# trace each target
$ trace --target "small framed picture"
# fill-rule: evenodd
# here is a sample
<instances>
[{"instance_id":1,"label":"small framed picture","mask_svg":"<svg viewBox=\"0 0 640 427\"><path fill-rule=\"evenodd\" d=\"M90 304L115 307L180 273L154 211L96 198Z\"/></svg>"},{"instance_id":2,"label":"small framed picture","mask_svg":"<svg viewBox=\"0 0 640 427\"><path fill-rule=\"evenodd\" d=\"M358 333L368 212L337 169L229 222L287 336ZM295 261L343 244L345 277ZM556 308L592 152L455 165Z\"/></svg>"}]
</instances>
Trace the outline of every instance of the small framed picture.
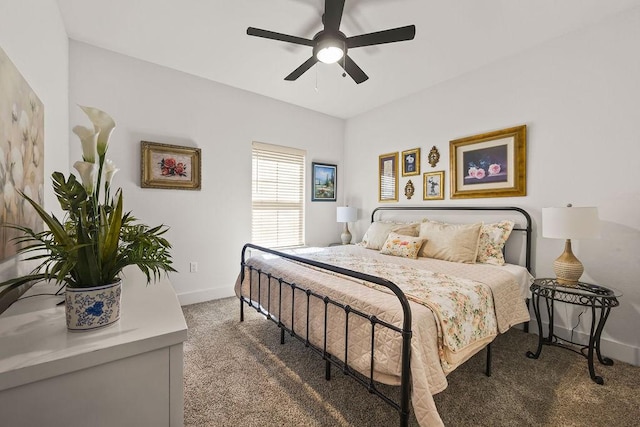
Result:
<instances>
[{"instance_id":1,"label":"small framed picture","mask_svg":"<svg viewBox=\"0 0 640 427\"><path fill-rule=\"evenodd\" d=\"M141 188L201 190L201 149L167 144L163 144L145 141L141 141Z\"/></svg>"},{"instance_id":2,"label":"small framed picture","mask_svg":"<svg viewBox=\"0 0 640 427\"><path fill-rule=\"evenodd\" d=\"M337 166L332 164L312 163L312 201L329 201L336 202L337 171Z\"/></svg>"},{"instance_id":3,"label":"small framed picture","mask_svg":"<svg viewBox=\"0 0 640 427\"><path fill-rule=\"evenodd\" d=\"M402 159L403 163L402 168L402 176L411 176L420 174L420 148L415 148L415 149L404 151L402 153Z\"/></svg>"},{"instance_id":4,"label":"small framed picture","mask_svg":"<svg viewBox=\"0 0 640 427\"><path fill-rule=\"evenodd\" d=\"M443 185L444 187L444 171L437 171L435 172L429 172L423 174L423 200L443 200L444 198Z\"/></svg>"},{"instance_id":5,"label":"small framed picture","mask_svg":"<svg viewBox=\"0 0 640 427\"><path fill-rule=\"evenodd\" d=\"M379 155L379 202L387 202L398 201L398 152Z\"/></svg>"}]
</instances>

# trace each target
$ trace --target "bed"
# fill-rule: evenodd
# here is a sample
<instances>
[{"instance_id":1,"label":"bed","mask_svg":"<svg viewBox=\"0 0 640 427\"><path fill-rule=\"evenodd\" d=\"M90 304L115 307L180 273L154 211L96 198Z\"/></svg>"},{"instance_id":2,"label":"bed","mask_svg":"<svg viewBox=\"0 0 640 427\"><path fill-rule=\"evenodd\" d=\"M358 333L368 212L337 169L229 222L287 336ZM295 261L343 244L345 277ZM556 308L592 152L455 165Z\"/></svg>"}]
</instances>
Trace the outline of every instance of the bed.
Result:
<instances>
[{"instance_id":1,"label":"bed","mask_svg":"<svg viewBox=\"0 0 640 427\"><path fill-rule=\"evenodd\" d=\"M421 426L442 425L432 396L447 387L446 375L483 349L487 349L487 376L491 373L491 343L497 335L518 324L529 322L529 312L525 301L530 283L531 219L527 212L517 207L378 207L372 213L370 226L361 244L321 248L304 248L283 252L248 244L242 249L241 270L235 289L240 301L240 321L244 320L244 304L262 313L280 327L280 341L284 344L286 334L298 339L324 359L326 380L330 379L332 365L349 375L398 411L401 426L407 425L411 406ZM380 391L378 383L400 386L399 397L395 398ZM487 236L500 243L489 250L485 245ZM495 257L508 261L500 266ZM501 226L510 223L508 232Z\"/></svg>"}]
</instances>

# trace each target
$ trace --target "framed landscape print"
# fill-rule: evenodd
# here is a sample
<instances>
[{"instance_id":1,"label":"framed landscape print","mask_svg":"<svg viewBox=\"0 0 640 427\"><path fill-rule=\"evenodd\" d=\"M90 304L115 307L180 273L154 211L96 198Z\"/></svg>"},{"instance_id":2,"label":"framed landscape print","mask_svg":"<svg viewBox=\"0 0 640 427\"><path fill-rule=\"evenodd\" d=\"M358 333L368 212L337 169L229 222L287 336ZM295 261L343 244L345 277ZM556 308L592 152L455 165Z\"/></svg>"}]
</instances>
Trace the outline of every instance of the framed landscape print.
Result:
<instances>
[{"instance_id":1,"label":"framed landscape print","mask_svg":"<svg viewBox=\"0 0 640 427\"><path fill-rule=\"evenodd\" d=\"M398 201L398 152L379 155L379 202L385 202Z\"/></svg>"},{"instance_id":2,"label":"framed landscape print","mask_svg":"<svg viewBox=\"0 0 640 427\"><path fill-rule=\"evenodd\" d=\"M444 200L444 171L437 171L435 172L429 172L423 174L423 200Z\"/></svg>"},{"instance_id":3,"label":"framed landscape print","mask_svg":"<svg viewBox=\"0 0 640 427\"><path fill-rule=\"evenodd\" d=\"M451 198L509 197L526 195L526 125L515 127L450 141L451 181Z\"/></svg>"},{"instance_id":4,"label":"framed landscape print","mask_svg":"<svg viewBox=\"0 0 640 427\"><path fill-rule=\"evenodd\" d=\"M329 201L336 202L337 171L337 166L332 164L312 163L312 201Z\"/></svg>"},{"instance_id":5,"label":"framed landscape print","mask_svg":"<svg viewBox=\"0 0 640 427\"><path fill-rule=\"evenodd\" d=\"M195 148L150 142L141 140L141 188L201 190L201 149Z\"/></svg>"},{"instance_id":6,"label":"framed landscape print","mask_svg":"<svg viewBox=\"0 0 640 427\"><path fill-rule=\"evenodd\" d=\"M404 151L402 153L402 176L411 176L420 174L420 148Z\"/></svg>"}]
</instances>

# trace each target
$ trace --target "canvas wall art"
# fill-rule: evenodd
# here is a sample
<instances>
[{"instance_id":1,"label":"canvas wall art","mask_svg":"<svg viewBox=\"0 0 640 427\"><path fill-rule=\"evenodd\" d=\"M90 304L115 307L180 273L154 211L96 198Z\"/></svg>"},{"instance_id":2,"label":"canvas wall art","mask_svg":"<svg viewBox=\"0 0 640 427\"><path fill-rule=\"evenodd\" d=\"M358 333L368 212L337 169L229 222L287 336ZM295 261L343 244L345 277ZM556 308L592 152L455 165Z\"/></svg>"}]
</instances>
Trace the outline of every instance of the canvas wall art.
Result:
<instances>
[{"instance_id":1,"label":"canvas wall art","mask_svg":"<svg viewBox=\"0 0 640 427\"><path fill-rule=\"evenodd\" d=\"M20 196L20 191L42 206L44 199L44 105L1 47L0 49L0 224L13 224L28 227L36 231L42 231L43 225L33 208ZM0 260L15 256L17 248L12 240L20 231L5 227L0 227Z\"/></svg>"}]
</instances>

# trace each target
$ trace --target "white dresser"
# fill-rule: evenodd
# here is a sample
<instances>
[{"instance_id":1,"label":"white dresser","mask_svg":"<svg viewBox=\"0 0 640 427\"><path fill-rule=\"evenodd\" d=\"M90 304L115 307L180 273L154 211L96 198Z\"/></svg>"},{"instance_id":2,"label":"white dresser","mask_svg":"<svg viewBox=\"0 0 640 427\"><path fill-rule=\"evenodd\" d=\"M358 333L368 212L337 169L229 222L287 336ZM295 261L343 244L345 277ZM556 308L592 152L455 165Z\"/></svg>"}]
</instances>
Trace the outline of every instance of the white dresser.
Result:
<instances>
[{"instance_id":1,"label":"white dresser","mask_svg":"<svg viewBox=\"0 0 640 427\"><path fill-rule=\"evenodd\" d=\"M171 285L166 278L148 286L142 273L135 267L126 269L123 281L121 319L114 325L96 331L73 333L66 330L64 305L55 305L64 298L52 296L37 296L18 301L0 316L0 426L119 426L183 426L183 343L187 337L187 328L179 302ZM56 286L40 284L32 288L26 295L55 292Z\"/></svg>"}]
</instances>

